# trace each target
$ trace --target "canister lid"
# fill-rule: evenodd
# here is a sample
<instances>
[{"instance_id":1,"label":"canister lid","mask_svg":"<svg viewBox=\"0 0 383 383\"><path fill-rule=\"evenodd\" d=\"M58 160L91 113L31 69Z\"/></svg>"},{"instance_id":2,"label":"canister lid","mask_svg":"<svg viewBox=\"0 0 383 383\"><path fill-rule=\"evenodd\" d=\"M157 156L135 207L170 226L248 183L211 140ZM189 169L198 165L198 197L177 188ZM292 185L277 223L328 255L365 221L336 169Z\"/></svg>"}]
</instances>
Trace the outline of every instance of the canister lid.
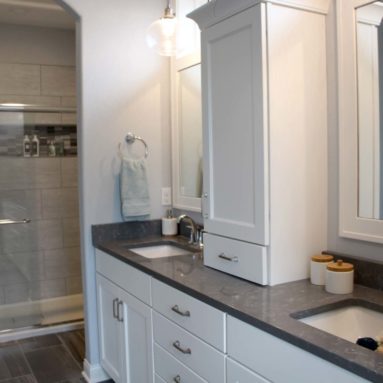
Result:
<instances>
[{"instance_id":1,"label":"canister lid","mask_svg":"<svg viewBox=\"0 0 383 383\"><path fill-rule=\"evenodd\" d=\"M318 254L320 255L315 255L311 257L311 260L314 262L319 262L324 263L333 261L334 256L327 254Z\"/></svg>"},{"instance_id":2,"label":"canister lid","mask_svg":"<svg viewBox=\"0 0 383 383\"><path fill-rule=\"evenodd\" d=\"M353 270L354 268L354 266L353 265L349 263L343 262L344 261L340 259L335 262L329 263L327 266L327 270L338 272L348 272Z\"/></svg>"}]
</instances>

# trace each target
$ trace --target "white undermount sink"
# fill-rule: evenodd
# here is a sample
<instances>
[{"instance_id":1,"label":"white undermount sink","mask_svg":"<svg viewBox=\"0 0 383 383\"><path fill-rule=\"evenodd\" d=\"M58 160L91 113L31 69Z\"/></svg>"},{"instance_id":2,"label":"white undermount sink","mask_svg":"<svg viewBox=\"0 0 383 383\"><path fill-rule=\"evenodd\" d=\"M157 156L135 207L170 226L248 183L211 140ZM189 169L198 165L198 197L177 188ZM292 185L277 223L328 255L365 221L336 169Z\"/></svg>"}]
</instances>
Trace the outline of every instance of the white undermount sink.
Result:
<instances>
[{"instance_id":1,"label":"white undermount sink","mask_svg":"<svg viewBox=\"0 0 383 383\"><path fill-rule=\"evenodd\" d=\"M357 306L349 306L324 312L300 319L299 321L349 341L355 343L358 338L367 337L375 338L379 335L383 335L383 313L363 307Z\"/></svg>"},{"instance_id":2,"label":"white undermount sink","mask_svg":"<svg viewBox=\"0 0 383 383\"><path fill-rule=\"evenodd\" d=\"M178 256L183 255L190 254L191 252L173 245L166 244L162 245L155 245L142 247L132 248L128 249L131 251L146 258L154 259L158 258Z\"/></svg>"}]
</instances>

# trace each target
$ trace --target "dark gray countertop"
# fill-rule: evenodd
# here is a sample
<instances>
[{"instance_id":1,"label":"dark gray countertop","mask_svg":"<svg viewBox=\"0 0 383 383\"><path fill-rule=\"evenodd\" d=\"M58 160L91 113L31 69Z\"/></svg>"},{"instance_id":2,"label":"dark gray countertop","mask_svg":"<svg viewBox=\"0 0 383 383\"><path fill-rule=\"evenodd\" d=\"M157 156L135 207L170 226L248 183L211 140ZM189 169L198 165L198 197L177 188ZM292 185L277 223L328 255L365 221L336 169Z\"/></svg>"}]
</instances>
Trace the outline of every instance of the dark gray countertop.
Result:
<instances>
[{"instance_id":1,"label":"dark gray countertop","mask_svg":"<svg viewBox=\"0 0 383 383\"><path fill-rule=\"evenodd\" d=\"M294 317L302 317L318 312L324 311L334 306L339 307L352 303L371 307L383 312L383 292L378 290L356 285L353 294L343 295L335 295L325 292L323 287L311 285L308 279L270 287L263 287L226 274L204 266L198 253L191 255L154 259L148 259L138 255L128 249L130 246L172 241L187 247L187 241L181 237L166 238L158 236L154 236L137 240L115 240L95 243L97 248L151 275L155 278L168 284L227 313L339 366L373 382L383 382L383 355L363 348L357 345L297 321Z\"/></svg>"}]
</instances>

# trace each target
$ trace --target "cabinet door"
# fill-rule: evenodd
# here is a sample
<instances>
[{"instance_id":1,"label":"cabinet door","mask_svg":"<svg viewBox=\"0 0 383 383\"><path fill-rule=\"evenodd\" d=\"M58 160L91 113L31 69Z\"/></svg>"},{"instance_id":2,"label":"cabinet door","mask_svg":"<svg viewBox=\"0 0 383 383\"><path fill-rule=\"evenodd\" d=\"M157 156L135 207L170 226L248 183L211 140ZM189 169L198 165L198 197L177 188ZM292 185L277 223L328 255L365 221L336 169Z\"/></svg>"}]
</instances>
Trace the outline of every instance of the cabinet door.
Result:
<instances>
[{"instance_id":1,"label":"cabinet door","mask_svg":"<svg viewBox=\"0 0 383 383\"><path fill-rule=\"evenodd\" d=\"M123 352L124 358L123 365L124 383L153 383L153 375L152 326L151 308L134 297L121 289L120 295L119 314L119 320L122 326L122 332L121 337L123 340Z\"/></svg>"},{"instance_id":2,"label":"cabinet door","mask_svg":"<svg viewBox=\"0 0 383 383\"><path fill-rule=\"evenodd\" d=\"M116 316L119 293L120 289L115 285L105 278L98 274L97 275L97 289L99 332L100 356L102 366L105 370L116 383L124 382L123 376L121 375L123 359L121 349L122 349L120 333L121 326Z\"/></svg>"},{"instance_id":3,"label":"cabinet door","mask_svg":"<svg viewBox=\"0 0 383 383\"><path fill-rule=\"evenodd\" d=\"M266 78L265 9L262 3L202 31L202 79L204 159L204 176L203 211L205 228L207 232L267 246L269 240L268 207L268 186L267 177L268 173L267 110Z\"/></svg>"}]
</instances>

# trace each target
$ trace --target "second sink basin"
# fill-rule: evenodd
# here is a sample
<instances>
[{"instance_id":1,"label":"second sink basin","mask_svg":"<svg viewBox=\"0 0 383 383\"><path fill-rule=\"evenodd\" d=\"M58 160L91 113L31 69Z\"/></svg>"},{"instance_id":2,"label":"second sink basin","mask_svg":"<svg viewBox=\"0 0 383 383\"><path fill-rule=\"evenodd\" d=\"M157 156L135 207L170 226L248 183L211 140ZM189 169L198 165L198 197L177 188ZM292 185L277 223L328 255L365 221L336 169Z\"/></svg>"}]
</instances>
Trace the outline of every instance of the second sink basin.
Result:
<instances>
[{"instance_id":1,"label":"second sink basin","mask_svg":"<svg viewBox=\"0 0 383 383\"><path fill-rule=\"evenodd\" d=\"M302 322L314 327L332 334L349 341L355 343L358 338L367 337L375 338L380 335L383 335L383 313L360 306L348 306L341 308L335 309L299 319Z\"/></svg>"},{"instance_id":2,"label":"second sink basin","mask_svg":"<svg viewBox=\"0 0 383 383\"><path fill-rule=\"evenodd\" d=\"M133 252L146 258L155 259L157 258L168 257L183 255L190 254L191 252L173 245L167 244L161 245L156 245L141 247L130 248L129 250Z\"/></svg>"}]
</instances>

